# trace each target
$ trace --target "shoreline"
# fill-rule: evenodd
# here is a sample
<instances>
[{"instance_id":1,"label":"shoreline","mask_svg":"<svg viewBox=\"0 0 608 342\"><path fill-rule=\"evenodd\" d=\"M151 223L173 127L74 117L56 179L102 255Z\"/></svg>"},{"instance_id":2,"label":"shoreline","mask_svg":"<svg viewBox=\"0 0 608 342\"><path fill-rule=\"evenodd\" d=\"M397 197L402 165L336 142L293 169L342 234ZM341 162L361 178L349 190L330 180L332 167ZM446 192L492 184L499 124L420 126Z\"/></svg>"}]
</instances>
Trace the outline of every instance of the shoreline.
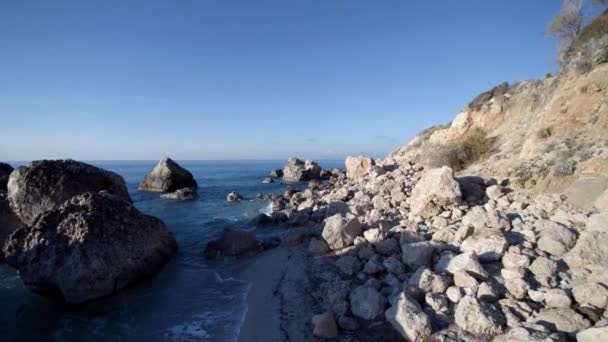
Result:
<instances>
[{"instance_id":1,"label":"shoreline","mask_svg":"<svg viewBox=\"0 0 608 342\"><path fill-rule=\"evenodd\" d=\"M288 257L288 253L287 249L283 247L277 248L265 251L260 254L253 257L254 259L246 267L243 271L238 274L237 278L251 283L250 289L247 295L246 300L247 310L238 334L236 341L243 342L283 341L283 335L280 328L281 322L280 304L279 299L275 294L282 278Z\"/></svg>"},{"instance_id":2,"label":"shoreline","mask_svg":"<svg viewBox=\"0 0 608 342\"><path fill-rule=\"evenodd\" d=\"M237 277L241 280L251 282L251 287L246 299L247 303L247 310L237 338L239 342L310 341L312 337L310 324L311 304L306 295L306 290L308 279L306 250L301 245L292 247L288 246L282 246L263 252L255 257Z\"/></svg>"}]
</instances>

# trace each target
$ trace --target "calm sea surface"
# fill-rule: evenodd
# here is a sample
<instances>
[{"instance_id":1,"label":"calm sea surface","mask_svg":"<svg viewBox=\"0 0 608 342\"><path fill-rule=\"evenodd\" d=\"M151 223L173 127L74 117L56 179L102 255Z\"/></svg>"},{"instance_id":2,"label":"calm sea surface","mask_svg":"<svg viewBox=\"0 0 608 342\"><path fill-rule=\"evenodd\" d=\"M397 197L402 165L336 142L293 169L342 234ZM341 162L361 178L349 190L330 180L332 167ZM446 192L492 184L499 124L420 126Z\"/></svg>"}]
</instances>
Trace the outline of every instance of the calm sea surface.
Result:
<instances>
[{"instance_id":1,"label":"calm sea surface","mask_svg":"<svg viewBox=\"0 0 608 342\"><path fill-rule=\"evenodd\" d=\"M204 260L202 253L206 242L218 236L224 228L253 229L251 218L268 209L268 203L254 198L257 193L283 193L287 187L279 181L269 185L260 183L272 169L281 168L285 161L184 161L179 163L193 173L199 185L199 196L197 200L181 202L162 199L159 194L137 192L137 185L154 165L155 161L105 161L88 163L116 172L124 177L135 205L143 212L161 218L176 238L179 248L177 254L156 277L111 297L81 306L70 306L59 301L32 294L24 287L15 271L5 264L0 264L0 341L24 341L39 340L62 341L130 341L136 340L155 341L180 340L232 341L236 339L247 308L245 299L251 284L239 280L236 273L247 261L211 262ZM229 191L239 191L245 199L238 203L226 203L225 198ZM343 161L325 161L319 163L324 167L343 167Z\"/></svg>"}]
</instances>

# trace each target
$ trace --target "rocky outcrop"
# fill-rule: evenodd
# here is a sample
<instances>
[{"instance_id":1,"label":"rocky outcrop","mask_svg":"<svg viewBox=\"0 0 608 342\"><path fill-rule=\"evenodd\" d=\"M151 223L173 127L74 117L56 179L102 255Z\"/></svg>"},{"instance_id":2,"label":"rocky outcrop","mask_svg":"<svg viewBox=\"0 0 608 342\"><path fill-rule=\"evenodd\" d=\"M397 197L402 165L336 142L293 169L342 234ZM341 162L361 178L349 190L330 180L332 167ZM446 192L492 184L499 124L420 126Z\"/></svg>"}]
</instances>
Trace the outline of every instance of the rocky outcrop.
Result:
<instances>
[{"instance_id":1,"label":"rocky outcrop","mask_svg":"<svg viewBox=\"0 0 608 342\"><path fill-rule=\"evenodd\" d=\"M38 217L29 227L15 231L7 242L4 249L7 262L18 270L23 283L35 292L59 294L70 303L77 304L110 295L144 278L155 274L171 257L177 249L176 242L161 220L141 213L129 202L122 197L102 191L85 193L73 197L57 208L46 212ZM76 165L79 170L83 166Z\"/></svg>"},{"instance_id":2,"label":"rocky outcrop","mask_svg":"<svg viewBox=\"0 0 608 342\"><path fill-rule=\"evenodd\" d=\"M313 179L320 179L321 167L315 162L310 160L306 160L305 162L297 158L293 157L289 158L283 170L283 181L288 182L292 182L309 181Z\"/></svg>"},{"instance_id":3,"label":"rocky outcrop","mask_svg":"<svg viewBox=\"0 0 608 342\"><path fill-rule=\"evenodd\" d=\"M7 185L9 177L13 170L12 166L6 163L0 163L0 192L8 190L7 189Z\"/></svg>"},{"instance_id":4,"label":"rocky outcrop","mask_svg":"<svg viewBox=\"0 0 608 342\"><path fill-rule=\"evenodd\" d=\"M210 259L221 257L226 258L239 258L252 255L260 252L263 248L263 242L257 239L254 235L249 232L229 229L226 229L218 239L210 241L206 246L204 252L205 258Z\"/></svg>"},{"instance_id":5,"label":"rocky outcrop","mask_svg":"<svg viewBox=\"0 0 608 342\"><path fill-rule=\"evenodd\" d=\"M438 214L446 207L456 205L460 203L462 197L459 184L454 178L452 168L444 167L425 171L416 185L413 189L410 201L411 212L415 215L419 215L425 218L431 217Z\"/></svg>"},{"instance_id":6,"label":"rocky outcrop","mask_svg":"<svg viewBox=\"0 0 608 342\"><path fill-rule=\"evenodd\" d=\"M345 161L346 173L348 178L354 179L362 177L366 175L370 172L371 167L375 165L375 161L370 157L354 157L348 156Z\"/></svg>"},{"instance_id":7,"label":"rocky outcrop","mask_svg":"<svg viewBox=\"0 0 608 342\"><path fill-rule=\"evenodd\" d=\"M197 197L197 192L195 188L182 188L170 193L165 194L161 196L161 197L169 199L178 200L189 200L193 199Z\"/></svg>"},{"instance_id":8,"label":"rocky outcrop","mask_svg":"<svg viewBox=\"0 0 608 342\"><path fill-rule=\"evenodd\" d=\"M115 195L126 201L131 202L124 180L118 175L112 172L104 170L88 164L72 160L43 160L33 162L25 166L18 167L11 173L8 184L8 196L11 207L17 216L27 225L32 225L35 221L36 217L50 210L57 208L72 197L88 192L97 192L103 190Z\"/></svg>"},{"instance_id":9,"label":"rocky outcrop","mask_svg":"<svg viewBox=\"0 0 608 342\"><path fill-rule=\"evenodd\" d=\"M138 189L142 191L161 192L172 192L184 188L189 188L198 189L198 184L190 172L183 168L170 158L164 157L159 162L145 177Z\"/></svg>"},{"instance_id":10,"label":"rocky outcrop","mask_svg":"<svg viewBox=\"0 0 608 342\"><path fill-rule=\"evenodd\" d=\"M283 177L283 170L281 169L275 169L270 172L270 177Z\"/></svg>"}]
</instances>

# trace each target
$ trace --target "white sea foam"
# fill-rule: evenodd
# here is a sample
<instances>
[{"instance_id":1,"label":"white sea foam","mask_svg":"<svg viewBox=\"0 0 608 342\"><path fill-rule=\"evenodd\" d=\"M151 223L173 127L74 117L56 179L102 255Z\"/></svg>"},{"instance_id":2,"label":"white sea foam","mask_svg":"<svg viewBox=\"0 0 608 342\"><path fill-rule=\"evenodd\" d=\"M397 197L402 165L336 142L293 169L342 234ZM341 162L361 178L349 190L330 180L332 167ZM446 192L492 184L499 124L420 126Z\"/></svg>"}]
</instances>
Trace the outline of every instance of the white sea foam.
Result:
<instances>
[{"instance_id":1,"label":"white sea foam","mask_svg":"<svg viewBox=\"0 0 608 342\"><path fill-rule=\"evenodd\" d=\"M269 203L268 205L260 209L259 212L265 214L269 216L272 214L272 203Z\"/></svg>"}]
</instances>

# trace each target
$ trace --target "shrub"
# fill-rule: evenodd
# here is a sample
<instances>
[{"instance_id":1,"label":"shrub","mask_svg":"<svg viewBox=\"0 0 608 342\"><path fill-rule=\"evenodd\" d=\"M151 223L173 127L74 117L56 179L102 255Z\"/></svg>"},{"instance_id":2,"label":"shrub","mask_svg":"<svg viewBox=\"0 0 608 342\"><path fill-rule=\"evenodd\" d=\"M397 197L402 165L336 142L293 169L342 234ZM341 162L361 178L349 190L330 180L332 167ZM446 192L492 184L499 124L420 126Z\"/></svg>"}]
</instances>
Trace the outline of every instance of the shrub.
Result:
<instances>
[{"instance_id":1,"label":"shrub","mask_svg":"<svg viewBox=\"0 0 608 342\"><path fill-rule=\"evenodd\" d=\"M489 137L483 129L479 128L474 128L463 138L456 148L457 160L456 168L460 170L464 169L484 156L488 154L493 150L496 140L495 138Z\"/></svg>"},{"instance_id":2,"label":"shrub","mask_svg":"<svg viewBox=\"0 0 608 342\"><path fill-rule=\"evenodd\" d=\"M568 49L568 55L586 44L588 42L593 39L598 38L608 33L608 10L606 10L587 25L586 25L571 43Z\"/></svg>"}]
</instances>

